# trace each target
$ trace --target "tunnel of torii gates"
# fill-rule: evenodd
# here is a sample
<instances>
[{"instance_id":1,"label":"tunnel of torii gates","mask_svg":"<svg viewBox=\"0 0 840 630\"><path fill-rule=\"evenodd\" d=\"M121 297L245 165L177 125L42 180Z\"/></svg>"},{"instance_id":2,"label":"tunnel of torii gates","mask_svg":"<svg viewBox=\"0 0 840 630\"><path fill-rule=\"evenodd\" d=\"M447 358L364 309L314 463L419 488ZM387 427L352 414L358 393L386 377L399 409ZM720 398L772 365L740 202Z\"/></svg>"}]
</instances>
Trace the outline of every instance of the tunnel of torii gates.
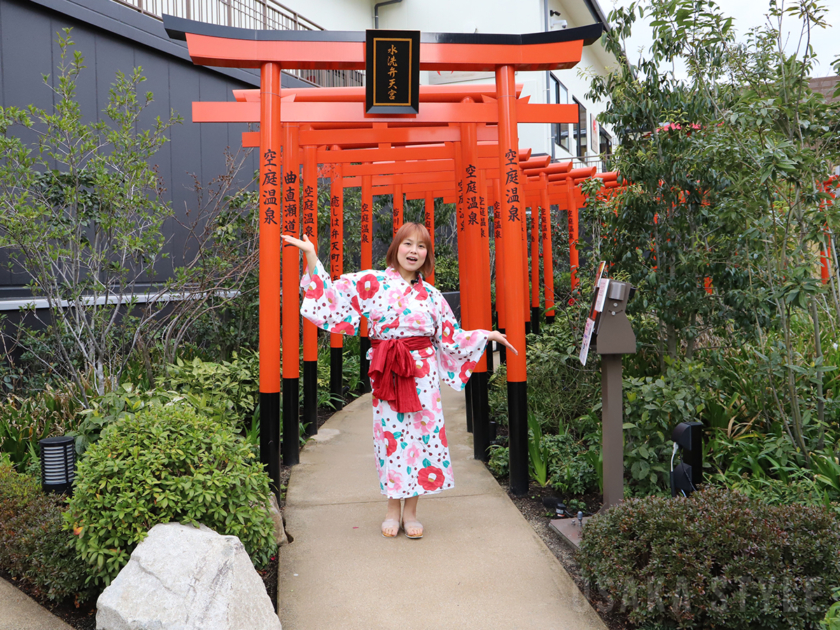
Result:
<instances>
[{"instance_id":1,"label":"tunnel of torii gates","mask_svg":"<svg viewBox=\"0 0 840 630\"><path fill-rule=\"evenodd\" d=\"M164 25L171 38L187 41L190 57L199 66L260 68L260 90L235 90L235 102L193 102L193 122L259 123L260 131L243 133L243 146L260 148L259 318L260 342L260 453L276 491L279 477L281 390L283 417L282 461L289 466L299 462L299 432L300 256L296 247L281 248L281 234L307 234L317 242L318 176L331 176L329 272L334 279L343 272L343 189L361 187L361 269L372 268L373 195L392 195L394 232L402 225L404 199L425 199L425 223L434 236L434 199L456 204L461 311L464 329L492 328L489 251L491 228L496 242L496 309L499 327L520 353L506 356L508 400L511 491L520 495L528 490L527 409L525 342L526 324L539 316L539 286L543 284L547 320L554 318L550 205L568 211L572 287L576 286L578 225L577 209L585 203L577 184L591 176L603 177L606 189L618 186L616 173L595 174L595 167L572 169L572 162L556 163L518 147L518 123L577 123L577 105L531 104L515 83L515 72L568 69L580 62L583 46L595 42L601 34L602 25L523 35L421 33L419 70L495 72L494 85L420 86L418 115L366 114L364 88L281 89L281 69L365 69L365 32L265 31L224 27L164 15ZM487 396L489 353L484 354L467 386L468 428L473 432L475 457L485 461L490 438ZM309 434L316 432L317 328L303 321L304 417ZM331 334L332 390L340 392L341 334ZM367 321L361 318L362 377L366 382ZM527 207L532 209L530 300L528 262ZM543 245L544 282L539 279L539 243ZM281 363L281 344L293 359ZM488 209L494 209L491 227Z\"/></svg>"}]
</instances>

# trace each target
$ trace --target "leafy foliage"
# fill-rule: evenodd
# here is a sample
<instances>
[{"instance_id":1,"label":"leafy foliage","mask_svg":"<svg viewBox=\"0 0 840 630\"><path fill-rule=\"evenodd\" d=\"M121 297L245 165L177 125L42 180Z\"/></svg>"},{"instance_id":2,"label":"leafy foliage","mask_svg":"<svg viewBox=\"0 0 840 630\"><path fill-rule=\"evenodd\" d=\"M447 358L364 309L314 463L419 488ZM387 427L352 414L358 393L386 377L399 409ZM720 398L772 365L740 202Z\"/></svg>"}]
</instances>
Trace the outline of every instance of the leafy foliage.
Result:
<instances>
[{"instance_id":1,"label":"leafy foliage","mask_svg":"<svg viewBox=\"0 0 840 630\"><path fill-rule=\"evenodd\" d=\"M835 515L823 508L800 508L770 507L736 492L709 490L695 493L689 498L664 499L655 497L628 500L591 520L583 532L579 556L584 578L612 601L615 608L625 611L634 625L699 629L767 629L814 628L832 602L832 587L840 581L840 529Z\"/></svg>"},{"instance_id":2,"label":"leafy foliage","mask_svg":"<svg viewBox=\"0 0 840 630\"><path fill-rule=\"evenodd\" d=\"M88 576L85 566L80 563L74 548L71 534L63 530L62 515L65 509L63 496L43 494L38 480L34 477L16 473L8 462L0 462L0 567L15 577L24 579L40 593L52 600L73 598L77 601L83 601L95 594L85 583Z\"/></svg>"},{"instance_id":3,"label":"leafy foliage","mask_svg":"<svg viewBox=\"0 0 840 630\"><path fill-rule=\"evenodd\" d=\"M76 488L65 517L65 528L76 533L75 548L90 572L91 583L108 585L127 562L131 552L155 524L176 521L205 525L222 534L239 536L256 567L265 566L276 547L268 511L269 492L268 477L246 444L225 427L182 404L171 404L141 410L106 427L100 440L90 447L78 468Z\"/></svg>"}]
</instances>

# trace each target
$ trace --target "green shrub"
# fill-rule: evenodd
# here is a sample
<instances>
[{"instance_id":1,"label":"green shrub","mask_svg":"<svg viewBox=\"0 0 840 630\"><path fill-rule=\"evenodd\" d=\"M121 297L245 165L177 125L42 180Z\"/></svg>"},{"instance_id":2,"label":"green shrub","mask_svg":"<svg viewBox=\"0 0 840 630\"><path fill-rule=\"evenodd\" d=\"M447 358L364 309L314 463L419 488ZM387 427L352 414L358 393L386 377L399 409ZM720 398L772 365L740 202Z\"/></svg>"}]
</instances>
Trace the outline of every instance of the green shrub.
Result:
<instances>
[{"instance_id":1,"label":"green shrub","mask_svg":"<svg viewBox=\"0 0 840 630\"><path fill-rule=\"evenodd\" d=\"M40 439L63 434L77 424L76 414L79 404L70 388L57 390L47 386L45 390L24 398L12 395L0 404L0 452L6 452L19 471L23 471L38 459L38 443Z\"/></svg>"},{"instance_id":2,"label":"green shrub","mask_svg":"<svg viewBox=\"0 0 840 630\"><path fill-rule=\"evenodd\" d=\"M245 351L241 355L233 354L233 360L219 363L204 361L197 357L188 362L178 359L175 364L168 365L166 382L169 389L185 394L190 394L204 400L208 409L218 410L218 414L236 431L240 431L252 416L258 402L258 387L259 355L253 351Z\"/></svg>"},{"instance_id":3,"label":"green shrub","mask_svg":"<svg viewBox=\"0 0 840 630\"><path fill-rule=\"evenodd\" d=\"M509 475L509 448L498 444L490 445L490 456L487 465L491 472L498 477L503 477Z\"/></svg>"},{"instance_id":4,"label":"green shrub","mask_svg":"<svg viewBox=\"0 0 840 630\"><path fill-rule=\"evenodd\" d=\"M65 509L63 497L43 494L39 481L34 477L16 473L8 462L1 462L0 467L0 566L11 575L26 580L40 593L52 600L60 600L70 597L83 602L95 593L85 585L87 575L86 568L79 560L73 545L72 535L62 528L62 513Z\"/></svg>"},{"instance_id":5,"label":"green shrub","mask_svg":"<svg viewBox=\"0 0 840 630\"><path fill-rule=\"evenodd\" d=\"M586 441L577 441L568 433L562 433L558 435L546 436L542 439L544 447L548 453L548 467L549 485L556 490L564 495L582 495L598 489L598 474L589 452L600 453L600 442L597 434ZM590 447L588 442L592 442L594 446Z\"/></svg>"},{"instance_id":6,"label":"green shrub","mask_svg":"<svg viewBox=\"0 0 840 630\"><path fill-rule=\"evenodd\" d=\"M584 579L628 614L629 621L643 627L658 627L774 630L814 628L833 601L832 590L840 581L840 530L836 516L824 508L767 506L740 493L711 488L686 498L667 499L656 497L629 500L592 519L584 530L579 555Z\"/></svg>"},{"instance_id":7,"label":"green shrub","mask_svg":"<svg viewBox=\"0 0 840 630\"><path fill-rule=\"evenodd\" d=\"M672 362L666 359L667 364L666 373L657 378L624 378L625 403L624 407L625 467L630 473L629 487L636 496L668 493L670 486L669 474L672 442L670 438L674 427L681 422L699 421L710 395L709 370L700 363Z\"/></svg>"},{"instance_id":8,"label":"green shrub","mask_svg":"<svg viewBox=\"0 0 840 630\"><path fill-rule=\"evenodd\" d=\"M77 531L76 550L89 567L94 583L107 585L127 562L132 551L155 524L176 521L205 525L222 534L239 536L256 567L264 566L276 548L269 512L269 479L244 441L214 420L200 415L190 406L182 403L144 409L132 416L125 417L105 428L99 441L92 445L78 467L76 487L65 518L65 527Z\"/></svg>"}]
</instances>

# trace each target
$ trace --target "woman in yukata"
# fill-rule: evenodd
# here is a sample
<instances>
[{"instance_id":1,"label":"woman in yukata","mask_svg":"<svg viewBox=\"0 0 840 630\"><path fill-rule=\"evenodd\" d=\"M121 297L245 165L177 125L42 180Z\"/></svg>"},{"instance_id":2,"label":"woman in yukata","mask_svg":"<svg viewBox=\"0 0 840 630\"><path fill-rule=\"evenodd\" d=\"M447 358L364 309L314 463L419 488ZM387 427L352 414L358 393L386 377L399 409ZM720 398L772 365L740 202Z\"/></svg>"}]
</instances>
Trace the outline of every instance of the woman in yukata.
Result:
<instances>
[{"instance_id":1,"label":"woman in yukata","mask_svg":"<svg viewBox=\"0 0 840 630\"><path fill-rule=\"evenodd\" d=\"M314 246L305 235L302 241L287 235L282 237L286 243L298 247L305 256L308 270L300 285L306 290L300 313L317 326L332 333L357 334L362 315L368 319L371 348L369 352L373 413L373 442L381 492L388 497L387 513L381 528L383 536L395 537L402 527L408 539L423 538L423 526L416 520L419 496L435 494L455 486L441 406L440 379L457 391L462 391L489 341L496 341L516 352L504 335L496 331L462 330L442 294L422 279L433 271L434 259L429 232L421 223L406 223L397 232L387 252L387 269L345 274L333 282L316 255Z\"/></svg>"}]
</instances>

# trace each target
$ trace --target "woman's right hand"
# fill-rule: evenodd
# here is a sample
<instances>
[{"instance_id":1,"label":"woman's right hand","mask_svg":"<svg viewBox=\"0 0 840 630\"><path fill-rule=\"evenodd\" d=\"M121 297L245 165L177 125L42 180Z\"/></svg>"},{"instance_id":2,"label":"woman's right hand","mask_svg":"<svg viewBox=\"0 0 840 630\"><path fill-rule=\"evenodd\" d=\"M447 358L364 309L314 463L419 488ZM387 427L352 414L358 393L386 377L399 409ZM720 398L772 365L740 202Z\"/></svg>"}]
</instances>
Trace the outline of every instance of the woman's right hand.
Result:
<instances>
[{"instance_id":1,"label":"woman's right hand","mask_svg":"<svg viewBox=\"0 0 840 630\"><path fill-rule=\"evenodd\" d=\"M309 240L307 235L304 234L302 241L289 235L281 235L281 237L286 244L296 247L301 250L304 255L308 269L311 272L315 270L317 266L317 257L314 243Z\"/></svg>"},{"instance_id":2,"label":"woman's right hand","mask_svg":"<svg viewBox=\"0 0 840 630\"><path fill-rule=\"evenodd\" d=\"M315 247L313 243L309 241L308 236L304 234L303 240L297 239L289 235L284 234L280 236L284 241L286 243L294 246L301 250L304 255L308 255L310 253L315 254Z\"/></svg>"}]
</instances>

